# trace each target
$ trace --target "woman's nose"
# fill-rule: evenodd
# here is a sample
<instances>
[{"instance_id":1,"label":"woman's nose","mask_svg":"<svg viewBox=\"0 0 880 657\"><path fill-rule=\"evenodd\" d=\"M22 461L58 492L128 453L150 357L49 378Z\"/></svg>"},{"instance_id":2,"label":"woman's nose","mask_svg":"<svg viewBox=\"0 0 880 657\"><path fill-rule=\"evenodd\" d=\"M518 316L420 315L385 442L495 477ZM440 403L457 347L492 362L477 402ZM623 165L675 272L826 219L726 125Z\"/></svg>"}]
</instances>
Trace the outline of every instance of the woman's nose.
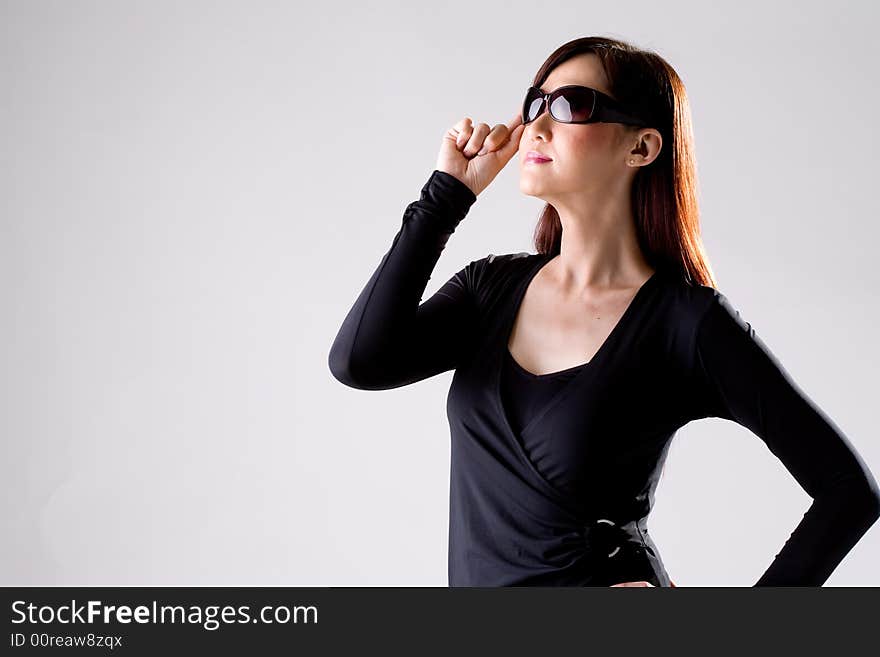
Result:
<instances>
[{"instance_id":1,"label":"woman's nose","mask_svg":"<svg viewBox=\"0 0 880 657\"><path fill-rule=\"evenodd\" d=\"M539 116L526 126L526 130L530 132L530 137L535 140L539 135L544 141L548 141L551 130L551 125L553 120L550 116L548 112L544 111Z\"/></svg>"}]
</instances>

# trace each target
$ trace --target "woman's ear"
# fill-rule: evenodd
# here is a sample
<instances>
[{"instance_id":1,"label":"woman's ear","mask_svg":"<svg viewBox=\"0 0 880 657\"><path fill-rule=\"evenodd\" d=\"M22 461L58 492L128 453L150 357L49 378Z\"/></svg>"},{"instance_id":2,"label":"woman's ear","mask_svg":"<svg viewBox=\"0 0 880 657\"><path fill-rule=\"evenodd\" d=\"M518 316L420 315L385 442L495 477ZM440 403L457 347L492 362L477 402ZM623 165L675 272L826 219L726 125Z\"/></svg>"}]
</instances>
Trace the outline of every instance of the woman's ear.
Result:
<instances>
[{"instance_id":1,"label":"woman's ear","mask_svg":"<svg viewBox=\"0 0 880 657\"><path fill-rule=\"evenodd\" d=\"M630 153L632 155L639 155L642 159L642 164L647 164L657 158L662 148L662 138L658 130L652 129L646 129L639 132L636 137L635 144Z\"/></svg>"}]
</instances>

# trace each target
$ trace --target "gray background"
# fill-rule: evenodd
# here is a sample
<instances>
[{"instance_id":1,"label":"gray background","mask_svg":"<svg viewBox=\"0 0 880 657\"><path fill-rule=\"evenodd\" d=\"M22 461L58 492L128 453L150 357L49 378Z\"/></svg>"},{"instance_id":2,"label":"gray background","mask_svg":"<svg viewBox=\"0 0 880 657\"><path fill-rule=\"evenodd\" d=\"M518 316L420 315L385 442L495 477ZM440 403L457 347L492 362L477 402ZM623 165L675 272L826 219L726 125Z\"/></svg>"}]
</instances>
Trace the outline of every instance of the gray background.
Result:
<instances>
[{"instance_id":1,"label":"gray background","mask_svg":"<svg viewBox=\"0 0 880 657\"><path fill-rule=\"evenodd\" d=\"M877 154L876 7L867 2L637 2L597 3L547 2L414 3L152 2L3 2L0 9L2 353L3 527L0 579L4 585L446 585L449 441L444 403L452 372L393 391L348 390L327 369L327 352L343 317L389 247L405 209L431 173L444 131L465 115L492 124L510 119L539 65L558 45L574 37L605 33L655 50L671 63L687 85L695 126L704 240L720 286L801 386L844 430L876 474L880 474L877 420ZM708 419L686 425L674 440L649 526L673 580L683 586L752 585L806 511L811 500L755 435L731 421ZM484 193L451 239L429 283L425 299L468 261L490 254L532 249L530 236L543 202L519 193L516 158ZM826 585L880 585L880 529L872 527Z\"/></svg>"}]
</instances>

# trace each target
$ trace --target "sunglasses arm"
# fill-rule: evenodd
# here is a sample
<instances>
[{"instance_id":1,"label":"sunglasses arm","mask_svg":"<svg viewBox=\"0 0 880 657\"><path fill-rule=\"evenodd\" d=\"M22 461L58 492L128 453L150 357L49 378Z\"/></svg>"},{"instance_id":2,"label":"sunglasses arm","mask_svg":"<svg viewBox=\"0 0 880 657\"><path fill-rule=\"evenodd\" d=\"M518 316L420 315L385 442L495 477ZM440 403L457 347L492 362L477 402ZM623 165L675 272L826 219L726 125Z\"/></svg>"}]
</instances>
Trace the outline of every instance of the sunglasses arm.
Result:
<instances>
[{"instance_id":1,"label":"sunglasses arm","mask_svg":"<svg viewBox=\"0 0 880 657\"><path fill-rule=\"evenodd\" d=\"M600 107L598 108L596 120L602 122L614 122L638 126L639 127L648 127L645 122L607 103L600 103Z\"/></svg>"}]
</instances>

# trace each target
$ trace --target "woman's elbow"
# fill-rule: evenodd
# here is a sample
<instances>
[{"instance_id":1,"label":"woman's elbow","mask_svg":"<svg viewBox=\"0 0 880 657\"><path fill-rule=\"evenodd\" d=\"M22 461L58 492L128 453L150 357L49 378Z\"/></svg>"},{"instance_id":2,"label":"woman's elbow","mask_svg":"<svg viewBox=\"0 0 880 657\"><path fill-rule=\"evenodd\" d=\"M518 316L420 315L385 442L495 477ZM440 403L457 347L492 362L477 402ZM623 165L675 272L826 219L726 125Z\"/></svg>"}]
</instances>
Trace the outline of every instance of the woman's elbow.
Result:
<instances>
[{"instance_id":1,"label":"woman's elbow","mask_svg":"<svg viewBox=\"0 0 880 657\"><path fill-rule=\"evenodd\" d=\"M381 390L389 387L382 377L382 369L370 364L379 361L374 358L365 359L363 353L356 351L343 341L335 341L328 355L328 366L333 376L336 380L349 387L362 390Z\"/></svg>"},{"instance_id":2,"label":"woman's elbow","mask_svg":"<svg viewBox=\"0 0 880 657\"><path fill-rule=\"evenodd\" d=\"M848 479L842 490L846 491L846 505L850 513L858 514L867 528L873 525L880 516L880 487L870 471L865 470L859 477L854 476Z\"/></svg>"},{"instance_id":3,"label":"woman's elbow","mask_svg":"<svg viewBox=\"0 0 880 657\"><path fill-rule=\"evenodd\" d=\"M346 348L337 341L333 345L330 350L328 356L328 365L331 373L336 380L349 387L360 389L366 388L356 375L351 349Z\"/></svg>"},{"instance_id":4,"label":"woman's elbow","mask_svg":"<svg viewBox=\"0 0 880 657\"><path fill-rule=\"evenodd\" d=\"M868 473L866 480L865 502L866 512L866 516L872 525L880 516L880 487L872 474Z\"/></svg>"}]
</instances>

